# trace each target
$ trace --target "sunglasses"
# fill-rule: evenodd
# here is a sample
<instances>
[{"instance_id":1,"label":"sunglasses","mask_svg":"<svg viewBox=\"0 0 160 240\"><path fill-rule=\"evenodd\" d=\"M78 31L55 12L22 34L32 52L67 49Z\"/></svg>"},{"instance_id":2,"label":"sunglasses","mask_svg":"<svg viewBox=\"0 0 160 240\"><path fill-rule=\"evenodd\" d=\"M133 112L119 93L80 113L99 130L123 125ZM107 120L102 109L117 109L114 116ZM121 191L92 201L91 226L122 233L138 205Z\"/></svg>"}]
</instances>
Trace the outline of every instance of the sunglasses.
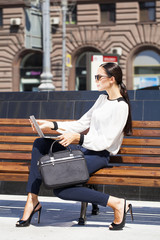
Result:
<instances>
[{"instance_id":1,"label":"sunglasses","mask_svg":"<svg viewBox=\"0 0 160 240\"><path fill-rule=\"evenodd\" d=\"M95 80L101 81L99 80L103 77L105 77L110 78L106 75L95 75Z\"/></svg>"}]
</instances>

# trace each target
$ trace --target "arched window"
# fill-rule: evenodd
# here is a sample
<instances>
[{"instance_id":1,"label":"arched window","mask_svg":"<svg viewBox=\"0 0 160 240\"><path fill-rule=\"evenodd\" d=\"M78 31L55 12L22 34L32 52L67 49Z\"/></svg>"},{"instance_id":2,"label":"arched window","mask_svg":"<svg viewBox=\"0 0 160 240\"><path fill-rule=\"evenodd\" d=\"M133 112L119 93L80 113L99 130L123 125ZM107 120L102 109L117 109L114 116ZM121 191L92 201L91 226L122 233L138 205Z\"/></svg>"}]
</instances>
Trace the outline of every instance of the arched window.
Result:
<instances>
[{"instance_id":1,"label":"arched window","mask_svg":"<svg viewBox=\"0 0 160 240\"><path fill-rule=\"evenodd\" d=\"M40 53L32 53L28 54L23 58L21 62L20 73L20 79L21 77L20 84L20 91L38 91L38 87L40 83L40 76L42 72L42 54Z\"/></svg>"},{"instance_id":2,"label":"arched window","mask_svg":"<svg viewBox=\"0 0 160 240\"><path fill-rule=\"evenodd\" d=\"M87 53L85 52L86 53L82 53L78 58L76 62L76 79L75 90L87 90L87 73L86 58Z\"/></svg>"},{"instance_id":3,"label":"arched window","mask_svg":"<svg viewBox=\"0 0 160 240\"><path fill-rule=\"evenodd\" d=\"M91 90L91 57L93 54L98 52L98 51L94 49L89 49L91 50L85 51L77 58L76 65L76 75L75 90Z\"/></svg>"},{"instance_id":4,"label":"arched window","mask_svg":"<svg viewBox=\"0 0 160 240\"><path fill-rule=\"evenodd\" d=\"M158 87L160 84L160 55L154 51L150 50L146 50L141 52L135 57L134 62L134 80L133 89L140 89L150 87L154 87L158 89Z\"/></svg>"}]
</instances>

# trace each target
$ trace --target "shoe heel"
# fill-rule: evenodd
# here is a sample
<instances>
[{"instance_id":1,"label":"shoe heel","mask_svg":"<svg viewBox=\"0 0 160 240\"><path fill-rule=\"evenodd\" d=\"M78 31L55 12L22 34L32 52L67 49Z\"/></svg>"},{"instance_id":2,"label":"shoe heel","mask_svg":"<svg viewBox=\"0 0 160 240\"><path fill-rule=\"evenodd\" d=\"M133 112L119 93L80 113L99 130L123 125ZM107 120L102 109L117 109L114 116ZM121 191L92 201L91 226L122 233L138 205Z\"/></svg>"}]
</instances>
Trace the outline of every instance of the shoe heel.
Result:
<instances>
[{"instance_id":1,"label":"shoe heel","mask_svg":"<svg viewBox=\"0 0 160 240\"><path fill-rule=\"evenodd\" d=\"M35 210L39 204L39 201L36 206L35 206L28 219L26 220L22 220L21 218L18 222L17 220L16 227L24 227L29 226L32 218L35 213L38 212L38 223L40 223L40 219L41 211L42 207L41 207L37 210Z\"/></svg>"},{"instance_id":2,"label":"shoe heel","mask_svg":"<svg viewBox=\"0 0 160 240\"><path fill-rule=\"evenodd\" d=\"M42 207L38 210L38 225L40 223L40 219Z\"/></svg>"},{"instance_id":3,"label":"shoe heel","mask_svg":"<svg viewBox=\"0 0 160 240\"><path fill-rule=\"evenodd\" d=\"M128 206L129 208L127 212L130 212L132 221L134 221L133 212L132 208L132 204L129 204Z\"/></svg>"}]
</instances>

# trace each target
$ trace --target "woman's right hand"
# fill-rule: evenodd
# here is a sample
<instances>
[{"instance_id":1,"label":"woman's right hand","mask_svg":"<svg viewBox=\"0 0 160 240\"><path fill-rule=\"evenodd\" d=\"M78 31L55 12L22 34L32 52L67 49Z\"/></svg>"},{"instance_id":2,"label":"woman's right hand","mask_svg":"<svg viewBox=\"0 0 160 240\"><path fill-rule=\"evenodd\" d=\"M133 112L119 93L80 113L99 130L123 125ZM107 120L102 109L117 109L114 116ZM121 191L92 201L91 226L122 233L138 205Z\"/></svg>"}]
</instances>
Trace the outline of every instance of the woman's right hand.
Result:
<instances>
[{"instance_id":1,"label":"woman's right hand","mask_svg":"<svg viewBox=\"0 0 160 240\"><path fill-rule=\"evenodd\" d=\"M37 120L37 122L42 130L43 129L50 128L48 129L54 128L54 123L50 121L44 120Z\"/></svg>"},{"instance_id":2,"label":"woman's right hand","mask_svg":"<svg viewBox=\"0 0 160 240\"><path fill-rule=\"evenodd\" d=\"M38 123L40 128L43 129L49 129L54 128L54 123L50 121L44 120L37 120L37 124ZM33 131L36 131L32 122L33 121L29 121L31 122L31 124Z\"/></svg>"}]
</instances>

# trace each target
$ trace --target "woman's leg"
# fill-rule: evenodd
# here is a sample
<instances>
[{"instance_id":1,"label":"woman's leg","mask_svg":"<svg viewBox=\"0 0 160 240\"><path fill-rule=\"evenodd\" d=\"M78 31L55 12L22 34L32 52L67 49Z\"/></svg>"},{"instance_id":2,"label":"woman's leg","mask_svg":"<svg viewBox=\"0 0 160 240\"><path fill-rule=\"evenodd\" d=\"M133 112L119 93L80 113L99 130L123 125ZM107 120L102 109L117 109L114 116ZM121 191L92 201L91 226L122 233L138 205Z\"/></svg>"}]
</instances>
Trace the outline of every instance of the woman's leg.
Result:
<instances>
[{"instance_id":1,"label":"woman's leg","mask_svg":"<svg viewBox=\"0 0 160 240\"><path fill-rule=\"evenodd\" d=\"M86 188L87 187L74 186L74 187L59 189L54 190L54 192L56 196L65 200L71 200L84 202L88 202L94 204L100 205L105 207L108 206L112 208L114 212L114 224L119 224L122 222L124 215L124 211L127 212L127 209L124 210L124 203L124 199L117 198L101 192L95 191L94 189ZM106 167L108 164L109 157L108 153L102 152L95 154L95 152L86 150L88 151L84 152L87 164L88 169L90 174L96 171L101 168ZM112 226L109 227L112 228Z\"/></svg>"},{"instance_id":2,"label":"woman's leg","mask_svg":"<svg viewBox=\"0 0 160 240\"><path fill-rule=\"evenodd\" d=\"M37 205L38 201L38 195L32 193L28 193L27 198L26 204L24 210L23 215L21 219L21 220L26 221L30 216L35 206ZM39 203L35 210L36 211L41 208L41 204Z\"/></svg>"},{"instance_id":3,"label":"woman's leg","mask_svg":"<svg viewBox=\"0 0 160 240\"><path fill-rule=\"evenodd\" d=\"M38 169L37 163L40 158L49 152L50 147L53 141L50 139L41 138L37 138L33 144L32 153L31 165L30 170L27 186L26 191L29 193L33 193L37 195L38 195L39 191L42 181L40 173Z\"/></svg>"},{"instance_id":4,"label":"woman's leg","mask_svg":"<svg viewBox=\"0 0 160 240\"><path fill-rule=\"evenodd\" d=\"M56 189L55 188L54 192L56 196L65 200L70 200L84 202L88 202L94 204L103 205L101 206L106 206L109 196L110 195L100 192L99 192L89 188L81 186L74 186L72 187ZM89 173L90 174L91 174L99 169L106 167L108 165L109 157L109 153L106 151L97 152L84 149L85 148L81 148L85 156L86 161Z\"/></svg>"},{"instance_id":5,"label":"woman's leg","mask_svg":"<svg viewBox=\"0 0 160 240\"><path fill-rule=\"evenodd\" d=\"M29 176L26 190L28 194L26 204L24 209L23 216L21 219L21 220L26 221L29 217L31 214L31 213L38 202L38 195L42 180L40 174L38 170L37 163L40 157L41 157L47 153L48 152L51 145L52 141L41 138L37 138L39 139L36 139L33 145L32 152L32 156L31 163L30 172ZM36 210L40 208L41 206L39 203Z\"/></svg>"},{"instance_id":6,"label":"woman's leg","mask_svg":"<svg viewBox=\"0 0 160 240\"><path fill-rule=\"evenodd\" d=\"M39 138L37 139L36 139L33 145L32 154L31 164L29 177L28 180L26 191L38 195L39 191L42 181L41 177L37 164L38 160L43 156L47 154L48 154L49 151L52 143L53 143L53 139ZM59 151L65 149L63 146L61 146L57 141L54 145L54 151Z\"/></svg>"},{"instance_id":7,"label":"woman's leg","mask_svg":"<svg viewBox=\"0 0 160 240\"><path fill-rule=\"evenodd\" d=\"M23 216L21 220L25 220L24 221L28 219L35 206L37 205L38 201L38 195L40 188L42 180L41 181L41 176L38 169L37 163L40 158L49 152L51 145L53 142L53 140L51 139L37 138L39 139L36 139L33 145L30 172L29 176L26 190L28 194L27 199L27 201L24 210ZM64 147L57 143L55 143L54 147L55 151L59 151L64 149ZM39 209L40 208L41 208L40 202L35 210L35 211Z\"/></svg>"}]
</instances>

